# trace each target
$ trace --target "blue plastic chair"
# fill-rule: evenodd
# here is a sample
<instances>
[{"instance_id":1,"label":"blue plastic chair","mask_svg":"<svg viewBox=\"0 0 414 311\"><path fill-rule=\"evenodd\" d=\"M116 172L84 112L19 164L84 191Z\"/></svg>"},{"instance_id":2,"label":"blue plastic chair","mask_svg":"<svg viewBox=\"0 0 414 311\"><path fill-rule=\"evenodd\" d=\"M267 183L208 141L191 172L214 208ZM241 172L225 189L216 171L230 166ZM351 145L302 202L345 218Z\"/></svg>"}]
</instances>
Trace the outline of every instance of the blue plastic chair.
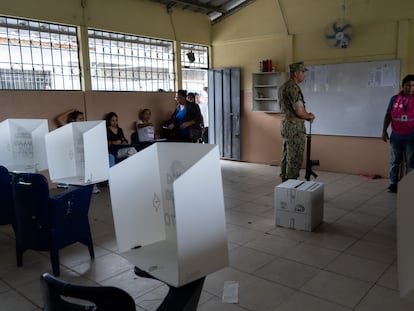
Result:
<instances>
[{"instance_id":1,"label":"blue plastic chair","mask_svg":"<svg viewBox=\"0 0 414 311\"><path fill-rule=\"evenodd\" d=\"M89 207L90 203L93 185L78 187L71 186L69 189L57 195L50 197L47 179L42 174L22 173L13 175L12 182L15 216L16 214L16 248L17 266L23 266L23 254L26 250L31 249L41 251L49 251L54 275L59 276L60 272L59 261L59 250L69 245L79 242L87 246L92 260L94 257L94 251L88 216Z\"/></svg>"},{"instance_id":2,"label":"blue plastic chair","mask_svg":"<svg viewBox=\"0 0 414 311\"><path fill-rule=\"evenodd\" d=\"M9 172L7 168L3 166L0 166L0 196L1 200L0 207L0 225L11 224L15 229L15 219L13 207L13 199L11 181L11 177Z\"/></svg>"},{"instance_id":3,"label":"blue plastic chair","mask_svg":"<svg viewBox=\"0 0 414 311\"><path fill-rule=\"evenodd\" d=\"M44 273L40 278L41 288L45 311L76 311L85 310L108 311L122 310L123 311L136 311L135 300L126 292L120 288L109 286L89 286L73 284L54 277L48 273ZM70 298L75 298L76 300L72 299L69 301Z\"/></svg>"}]
</instances>

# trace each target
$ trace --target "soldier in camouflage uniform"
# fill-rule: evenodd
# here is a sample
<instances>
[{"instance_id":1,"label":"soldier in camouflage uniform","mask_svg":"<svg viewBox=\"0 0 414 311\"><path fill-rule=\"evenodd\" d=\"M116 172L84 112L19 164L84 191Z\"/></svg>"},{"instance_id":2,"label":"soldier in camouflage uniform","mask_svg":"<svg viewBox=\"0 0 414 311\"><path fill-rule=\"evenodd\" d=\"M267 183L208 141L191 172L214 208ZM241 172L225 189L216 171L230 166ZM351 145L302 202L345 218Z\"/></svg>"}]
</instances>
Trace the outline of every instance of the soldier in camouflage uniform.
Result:
<instances>
[{"instance_id":1,"label":"soldier in camouflage uniform","mask_svg":"<svg viewBox=\"0 0 414 311\"><path fill-rule=\"evenodd\" d=\"M281 134L283 141L283 148L281 164L281 172L280 176L283 182L289 179L298 179L303 159L303 155L305 143L306 130L304 124L305 120L312 122L315 118L314 114L306 112L304 97L298 84L304 81L306 68L303 62L289 64L290 75L290 79L279 88L279 99L280 109L283 116L281 124Z\"/></svg>"}]
</instances>

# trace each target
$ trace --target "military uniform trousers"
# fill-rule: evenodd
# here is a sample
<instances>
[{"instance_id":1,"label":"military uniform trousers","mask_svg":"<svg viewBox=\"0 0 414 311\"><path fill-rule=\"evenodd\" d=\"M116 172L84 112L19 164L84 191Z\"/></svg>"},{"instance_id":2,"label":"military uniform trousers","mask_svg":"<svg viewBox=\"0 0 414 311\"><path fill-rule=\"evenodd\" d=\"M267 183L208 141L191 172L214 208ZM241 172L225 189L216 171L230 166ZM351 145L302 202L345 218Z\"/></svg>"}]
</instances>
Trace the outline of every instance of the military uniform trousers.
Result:
<instances>
[{"instance_id":1,"label":"military uniform trousers","mask_svg":"<svg viewBox=\"0 0 414 311\"><path fill-rule=\"evenodd\" d=\"M304 122L300 121L286 120L282 120L281 127L281 133L283 145L281 165L281 172L280 176L283 182L289 179L298 179L303 160L303 156L305 145L306 130L304 124Z\"/></svg>"}]
</instances>

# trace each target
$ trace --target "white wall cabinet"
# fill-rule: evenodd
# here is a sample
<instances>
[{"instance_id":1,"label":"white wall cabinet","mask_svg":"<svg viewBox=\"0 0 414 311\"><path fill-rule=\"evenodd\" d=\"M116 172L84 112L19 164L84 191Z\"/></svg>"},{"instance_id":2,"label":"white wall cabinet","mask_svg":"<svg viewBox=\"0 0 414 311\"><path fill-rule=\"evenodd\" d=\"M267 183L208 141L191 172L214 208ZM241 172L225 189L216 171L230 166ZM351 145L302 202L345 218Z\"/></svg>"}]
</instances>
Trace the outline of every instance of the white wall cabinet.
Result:
<instances>
[{"instance_id":1,"label":"white wall cabinet","mask_svg":"<svg viewBox=\"0 0 414 311\"><path fill-rule=\"evenodd\" d=\"M252 110L259 112L267 112L276 113L280 112L278 100L278 89L286 80L286 74L283 72L262 72L258 73L252 73Z\"/></svg>"}]
</instances>

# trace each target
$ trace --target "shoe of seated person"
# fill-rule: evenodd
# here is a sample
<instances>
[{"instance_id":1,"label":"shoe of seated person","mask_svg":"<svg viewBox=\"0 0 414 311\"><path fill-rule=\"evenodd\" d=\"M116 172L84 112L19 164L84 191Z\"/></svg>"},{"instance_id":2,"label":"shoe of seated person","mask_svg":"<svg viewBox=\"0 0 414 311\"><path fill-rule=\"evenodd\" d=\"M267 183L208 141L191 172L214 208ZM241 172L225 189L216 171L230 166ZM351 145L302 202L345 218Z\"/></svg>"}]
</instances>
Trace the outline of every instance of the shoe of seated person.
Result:
<instances>
[{"instance_id":1,"label":"shoe of seated person","mask_svg":"<svg viewBox=\"0 0 414 311\"><path fill-rule=\"evenodd\" d=\"M390 184L388 188L388 192L393 193L397 193L397 184Z\"/></svg>"},{"instance_id":2,"label":"shoe of seated person","mask_svg":"<svg viewBox=\"0 0 414 311\"><path fill-rule=\"evenodd\" d=\"M98 188L96 184L94 184L92 192L94 194L99 194L100 193L100 189Z\"/></svg>"}]
</instances>

